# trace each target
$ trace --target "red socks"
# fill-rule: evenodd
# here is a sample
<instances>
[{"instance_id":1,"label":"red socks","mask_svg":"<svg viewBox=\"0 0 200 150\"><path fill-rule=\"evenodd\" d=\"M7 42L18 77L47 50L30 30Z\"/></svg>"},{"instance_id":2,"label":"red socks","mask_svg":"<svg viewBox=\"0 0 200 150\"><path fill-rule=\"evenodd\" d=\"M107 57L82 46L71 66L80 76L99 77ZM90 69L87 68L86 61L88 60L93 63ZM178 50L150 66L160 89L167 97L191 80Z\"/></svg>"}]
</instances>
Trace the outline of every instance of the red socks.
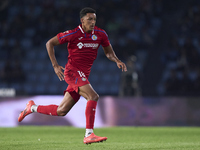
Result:
<instances>
[{"instance_id":1,"label":"red socks","mask_svg":"<svg viewBox=\"0 0 200 150\"><path fill-rule=\"evenodd\" d=\"M86 129L93 129L94 127L95 114L96 112L97 101L89 100L87 103L85 112L86 120ZM57 111L58 106L56 105L48 105L44 106L42 105L38 105L37 112L40 113L48 115L57 116L58 116Z\"/></svg>"},{"instance_id":2,"label":"red socks","mask_svg":"<svg viewBox=\"0 0 200 150\"><path fill-rule=\"evenodd\" d=\"M57 116L59 116L57 114L57 110L58 106L56 105L48 105L44 106L42 105L38 105L37 112L40 113L48 115Z\"/></svg>"},{"instance_id":3,"label":"red socks","mask_svg":"<svg viewBox=\"0 0 200 150\"><path fill-rule=\"evenodd\" d=\"M97 101L89 100L87 103L85 112L86 120L86 129L93 129L94 125L95 115L97 103Z\"/></svg>"}]
</instances>

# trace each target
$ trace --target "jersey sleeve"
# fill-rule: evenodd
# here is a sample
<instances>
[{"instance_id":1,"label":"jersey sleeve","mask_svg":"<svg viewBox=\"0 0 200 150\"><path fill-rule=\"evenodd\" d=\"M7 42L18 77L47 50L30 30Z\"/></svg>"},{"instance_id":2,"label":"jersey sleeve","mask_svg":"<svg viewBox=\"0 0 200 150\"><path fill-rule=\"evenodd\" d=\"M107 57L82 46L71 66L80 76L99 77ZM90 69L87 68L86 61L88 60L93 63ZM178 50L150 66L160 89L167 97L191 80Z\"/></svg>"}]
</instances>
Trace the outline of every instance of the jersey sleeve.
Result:
<instances>
[{"instance_id":1,"label":"jersey sleeve","mask_svg":"<svg viewBox=\"0 0 200 150\"><path fill-rule=\"evenodd\" d=\"M110 45L110 41L109 41L107 33L103 30L102 33L102 40L101 45L104 47L106 47Z\"/></svg>"},{"instance_id":2,"label":"jersey sleeve","mask_svg":"<svg viewBox=\"0 0 200 150\"><path fill-rule=\"evenodd\" d=\"M70 33L69 31L65 31L65 32L58 33L57 36L58 39L60 44L62 44L66 43L70 41L70 35L69 37Z\"/></svg>"}]
</instances>

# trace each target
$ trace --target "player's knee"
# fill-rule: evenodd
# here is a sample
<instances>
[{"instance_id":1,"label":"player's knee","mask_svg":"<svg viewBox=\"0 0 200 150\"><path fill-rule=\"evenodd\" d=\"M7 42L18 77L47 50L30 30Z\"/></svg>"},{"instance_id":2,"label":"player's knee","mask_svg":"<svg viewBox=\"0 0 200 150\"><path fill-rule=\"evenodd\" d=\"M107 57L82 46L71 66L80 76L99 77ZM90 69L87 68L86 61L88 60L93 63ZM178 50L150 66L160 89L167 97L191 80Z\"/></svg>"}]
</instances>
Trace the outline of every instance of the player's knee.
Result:
<instances>
[{"instance_id":1,"label":"player's knee","mask_svg":"<svg viewBox=\"0 0 200 150\"><path fill-rule=\"evenodd\" d=\"M58 113L58 116L64 116L68 113Z\"/></svg>"},{"instance_id":2,"label":"player's knee","mask_svg":"<svg viewBox=\"0 0 200 150\"><path fill-rule=\"evenodd\" d=\"M57 109L57 115L60 116L64 116L68 113L66 111L59 109Z\"/></svg>"},{"instance_id":3,"label":"player's knee","mask_svg":"<svg viewBox=\"0 0 200 150\"><path fill-rule=\"evenodd\" d=\"M64 116L68 113L61 112L57 112L58 116Z\"/></svg>"},{"instance_id":4,"label":"player's knee","mask_svg":"<svg viewBox=\"0 0 200 150\"><path fill-rule=\"evenodd\" d=\"M90 100L98 101L99 97L99 95L95 93L96 94L91 95L90 98L87 99Z\"/></svg>"},{"instance_id":5,"label":"player's knee","mask_svg":"<svg viewBox=\"0 0 200 150\"><path fill-rule=\"evenodd\" d=\"M96 97L95 101L98 101L99 97L98 93L97 95L96 93Z\"/></svg>"}]
</instances>

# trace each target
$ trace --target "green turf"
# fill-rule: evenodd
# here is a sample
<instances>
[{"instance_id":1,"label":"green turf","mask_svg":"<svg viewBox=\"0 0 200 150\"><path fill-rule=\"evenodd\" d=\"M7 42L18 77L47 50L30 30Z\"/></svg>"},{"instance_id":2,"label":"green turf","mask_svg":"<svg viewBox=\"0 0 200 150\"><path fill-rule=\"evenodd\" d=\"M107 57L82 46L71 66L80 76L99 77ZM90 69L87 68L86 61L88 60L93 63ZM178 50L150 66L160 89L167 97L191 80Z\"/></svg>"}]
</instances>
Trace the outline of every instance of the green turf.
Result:
<instances>
[{"instance_id":1,"label":"green turf","mask_svg":"<svg viewBox=\"0 0 200 150\"><path fill-rule=\"evenodd\" d=\"M121 127L103 128L99 128L95 129L95 134L101 136L108 136L108 141L101 143L96 143L89 145L83 144L83 137L86 129L69 127L57 126L20 126L22 127L10 128L0 128L0 150L169 150L173 149L176 150L200 150L200 128L196 127Z\"/></svg>"}]
</instances>

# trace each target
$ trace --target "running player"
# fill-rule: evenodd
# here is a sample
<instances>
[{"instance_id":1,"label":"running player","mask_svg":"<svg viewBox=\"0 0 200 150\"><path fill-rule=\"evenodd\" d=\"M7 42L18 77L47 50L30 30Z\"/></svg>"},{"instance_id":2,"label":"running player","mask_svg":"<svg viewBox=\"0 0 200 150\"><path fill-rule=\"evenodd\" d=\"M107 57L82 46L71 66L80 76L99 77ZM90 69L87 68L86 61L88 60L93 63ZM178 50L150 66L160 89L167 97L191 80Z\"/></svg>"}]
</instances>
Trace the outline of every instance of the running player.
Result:
<instances>
[{"instance_id":1,"label":"running player","mask_svg":"<svg viewBox=\"0 0 200 150\"><path fill-rule=\"evenodd\" d=\"M69 30L58 34L49 40L46 44L47 51L53 67L55 72L60 80L60 81L64 80L69 84L65 92L63 100L59 106L55 105L36 105L33 100L29 101L25 109L20 114L18 120L20 123L25 117L31 113L36 112L48 115L59 116L65 116L80 98L80 95L84 97L87 101L85 113L86 119L86 131L85 136L83 142L86 144L105 141L108 137L102 137L96 136L93 132L95 116L97 102L100 97L92 87L88 79L92 65L97 56L97 50L101 44L108 59L115 62L118 68L122 69L122 71L127 71L126 65L118 59L110 43L107 35L105 31L95 26L96 22L96 12L93 8L85 7L80 12L80 18L81 24L73 30ZM69 55L68 56L68 61L65 68L59 65L56 59L54 51L54 47L64 43L68 43L67 47Z\"/></svg>"}]
</instances>

